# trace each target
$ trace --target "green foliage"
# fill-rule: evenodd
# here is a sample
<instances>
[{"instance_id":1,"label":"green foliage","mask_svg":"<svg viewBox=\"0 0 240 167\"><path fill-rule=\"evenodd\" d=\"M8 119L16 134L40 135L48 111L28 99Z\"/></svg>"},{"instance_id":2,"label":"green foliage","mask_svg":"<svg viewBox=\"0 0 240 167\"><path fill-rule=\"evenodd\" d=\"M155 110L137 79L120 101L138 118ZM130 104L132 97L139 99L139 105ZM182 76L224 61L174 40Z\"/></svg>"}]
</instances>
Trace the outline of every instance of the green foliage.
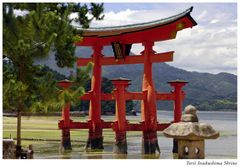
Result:
<instances>
[{"instance_id":1,"label":"green foliage","mask_svg":"<svg viewBox=\"0 0 240 167\"><path fill-rule=\"evenodd\" d=\"M104 15L102 15L103 11L103 4L104 3L100 4L91 3L89 8L88 5L84 4L82 7L80 3L79 3L75 5L75 8L81 6L80 10L78 12L78 17L75 21L81 24L84 28L88 28L89 27L89 23L95 18L97 19L95 20L102 20L104 17ZM89 13L92 16L94 16L90 18L86 15Z\"/></svg>"},{"instance_id":2,"label":"green foliage","mask_svg":"<svg viewBox=\"0 0 240 167\"><path fill-rule=\"evenodd\" d=\"M25 103L28 98L27 85L26 85L20 81L17 81L13 79L9 79L8 81L4 82L3 87L3 104L4 108L8 108L12 110L18 110L19 106L20 105L24 103Z\"/></svg>"},{"instance_id":3,"label":"green foliage","mask_svg":"<svg viewBox=\"0 0 240 167\"><path fill-rule=\"evenodd\" d=\"M73 105L75 103L79 101L79 97L85 93L85 92L83 87L80 87L74 90L70 89L65 89L59 92L58 101L61 110L61 107L66 105L69 104Z\"/></svg>"},{"instance_id":4,"label":"green foliage","mask_svg":"<svg viewBox=\"0 0 240 167\"><path fill-rule=\"evenodd\" d=\"M42 66L42 68L37 72L42 75L43 75L47 73L51 73L53 75L53 79L56 81L64 80L66 77L58 72L51 69L47 66Z\"/></svg>"},{"instance_id":5,"label":"green foliage","mask_svg":"<svg viewBox=\"0 0 240 167\"><path fill-rule=\"evenodd\" d=\"M74 12L81 13L83 9L90 12L92 15L91 19L86 21L84 24L89 24L94 18L98 20L102 19L103 6L96 4L90 4L88 9L87 7L78 3L3 3L3 49L4 57L7 57L11 63L8 68L4 68L4 85L5 83L4 95L6 95L5 100L11 99L17 102L19 107L20 104L27 110L47 111L54 102L55 97L58 97L58 104L68 102L78 95L83 93L84 91L81 85L87 77L83 74L89 72L90 65L85 71L81 71L81 73L78 77L79 82L76 82L77 89L66 90L65 89L61 95L57 96L58 90L55 85L56 83L52 74L42 72L42 67L33 65L33 57L47 56L50 50L55 50L55 56L59 67L72 67L76 59L74 56L75 49L74 42L78 41L82 38L78 35L81 33L70 24L74 21L69 16ZM11 87L17 86L16 91L22 91L17 89L22 88L22 84L26 86L21 96L9 97L10 95L18 93ZM26 12L22 15L15 15L14 12L15 8ZM16 100L22 96L23 100ZM25 94L28 95L26 103ZM6 107L10 105L5 105Z\"/></svg>"},{"instance_id":6,"label":"green foliage","mask_svg":"<svg viewBox=\"0 0 240 167\"><path fill-rule=\"evenodd\" d=\"M90 77L90 72L91 72L93 67L93 63L89 62L87 66L79 68L77 68L76 77L71 76L70 79L70 80L74 81L74 85L72 86L77 87L84 86L86 85L88 80L89 80L91 76Z\"/></svg>"},{"instance_id":7,"label":"green foliage","mask_svg":"<svg viewBox=\"0 0 240 167\"><path fill-rule=\"evenodd\" d=\"M237 110L237 103L235 102L233 102L227 99L218 99L216 100L206 101L197 105L195 106L197 106L199 110Z\"/></svg>"},{"instance_id":8,"label":"green foliage","mask_svg":"<svg viewBox=\"0 0 240 167\"><path fill-rule=\"evenodd\" d=\"M34 89L35 90L31 95L32 99L31 102L31 106L29 106L29 110L33 112L48 112L51 108L57 101L56 97L57 97L59 89L56 87L56 81L55 81L52 73L50 72L48 72L44 74L40 72L39 74L38 72L38 77L36 77L34 78L35 82Z\"/></svg>"},{"instance_id":9,"label":"green foliage","mask_svg":"<svg viewBox=\"0 0 240 167\"><path fill-rule=\"evenodd\" d=\"M16 16L12 13L8 12L4 13L3 30L3 43L4 55L8 57L13 63L16 67L20 68L20 66L28 66L32 64L32 58L38 56L42 56L46 55L49 51L51 46L57 35L56 33L49 30L51 27L55 26L53 22L55 18L52 12L45 13L39 10L41 5L39 3L38 7L39 7L37 11L33 11L29 12L26 16ZM11 8L11 5L4 4L4 8Z\"/></svg>"},{"instance_id":10,"label":"green foliage","mask_svg":"<svg viewBox=\"0 0 240 167\"><path fill-rule=\"evenodd\" d=\"M126 112L131 112L133 110L134 106L133 100L127 100L126 103Z\"/></svg>"},{"instance_id":11,"label":"green foliage","mask_svg":"<svg viewBox=\"0 0 240 167\"><path fill-rule=\"evenodd\" d=\"M81 106L81 100L80 102L79 97L83 95L85 92L85 87L87 83L90 79L90 73L92 70L93 65L92 63L88 63L88 65L84 67L80 68L77 68L76 75L77 76L70 76L70 80L72 81L72 85L70 89L68 90L64 90L66 94L66 98L70 98L71 100L71 107L74 108L78 108L80 104ZM69 93L72 94L72 97L68 96Z\"/></svg>"},{"instance_id":12,"label":"green foliage","mask_svg":"<svg viewBox=\"0 0 240 167\"><path fill-rule=\"evenodd\" d=\"M42 56L47 55L50 49L55 50L55 56L59 67L72 67L76 59L74 55L75 47L74 42L78 41L82 38L78 35L81 33L70 24L74 21L85 27L88 27L90 22L94 19L100 20L103 19L103 4L97 4L91 3L89 7L85 4L81 5L80 3L30 3L14 4L4 3L3 7L3 11L4 43L4 54L8 57L15 62L19 62L20 60L29 61L27 64L32 63L32 58L38 56ZM28 11L27 15L21 16L14 16L14 9L18 9ZM74 19L70 19L70 15L74 12L78 13L79 18ZM86 16L89 12L92 16L90 19Z\"/></svg>"}]
</instances>

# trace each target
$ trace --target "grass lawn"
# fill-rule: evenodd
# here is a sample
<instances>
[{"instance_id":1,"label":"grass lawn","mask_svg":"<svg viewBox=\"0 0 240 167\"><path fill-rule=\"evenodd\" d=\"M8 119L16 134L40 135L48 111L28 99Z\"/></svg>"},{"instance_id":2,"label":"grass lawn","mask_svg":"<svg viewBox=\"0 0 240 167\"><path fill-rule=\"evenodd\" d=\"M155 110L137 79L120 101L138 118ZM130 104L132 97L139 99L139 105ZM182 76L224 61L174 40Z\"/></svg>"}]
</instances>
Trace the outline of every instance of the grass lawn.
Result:
<instances>
[{"instance_id":1,"label":"grass lawn","mask_svg":"<svg viewBox=\"0 0 240 167\"><path fill-rule=\"evenodd\" d=\"M61 118L57 116L33 116L29 117L27 116L23 116L22 119L22 138L25 139L33 139L38 140L36 139L49 140L60 140L61 138L61 131L58 127L58 120ZM16 125L17 119L14 117L3 117L3 138L16 138ZM85 130L71 130L71 140L75 141L74 140L82 142L86 142L88 134L88 130L87 129ZM115 134L112 130L113 129L104 129L103 135L104 137L104 142L114 142ZM131 132L126 135L130 138L131 137L137 136L141 136L141 132ZM87 117L71 117L72 120L77 121L84 121L88 119ZM31 143L32 144L39 141L36 141L22 140L22 146L26 146ZM105 117L107 118L103 120L109 121L114 119L114 117ZM130 122L137 122L137 120L133 120Z\"/></svg>"}]
</instances>

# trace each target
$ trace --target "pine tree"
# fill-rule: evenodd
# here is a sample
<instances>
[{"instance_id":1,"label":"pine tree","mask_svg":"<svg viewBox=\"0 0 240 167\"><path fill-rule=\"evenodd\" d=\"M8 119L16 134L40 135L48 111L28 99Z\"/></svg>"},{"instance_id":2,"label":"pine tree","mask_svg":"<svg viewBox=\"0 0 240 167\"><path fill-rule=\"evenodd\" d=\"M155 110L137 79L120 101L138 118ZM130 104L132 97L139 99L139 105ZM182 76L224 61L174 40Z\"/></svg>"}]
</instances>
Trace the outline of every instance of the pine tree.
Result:
<instances>
[{"instance_id":1,"label":"pine tree","mask_svg":"<svg viewBox=\"0 0 240 167\"><path fill-rule=\"evenodd\" d=\"M33 58L41 56L47 56L50 50L54 50L58 67L72 67L76 59L74 56L75 49L74 42L78 41L82 38L79 36L80 32L71 25L73 21L80 24L84 27L88 27L90 22L94 19L100 20L103 19L102 13L103 11L103 4L96 4L92 3L88 5L77 3L3 3L3 55L11 61L14 75L4 71L4 87L3 92L4 98L4 107L17 111L17 157L20 157L21 145L21 113L26 111L35 110L48 110L49 105L52 101L59 90L55 86L55 82L50 74L40 74L39 66L33 66ZM65 92L58 96L60 99L64 99L62 105L68 100L62 96L68 97L71 101L78 93L84 92L81 87L78 89L74 90L70 93ZM79 14L77 19L70 19L70 15L75 12ZM21 10L23 14L21 15L17 15L13 12L16 10ZM93 15L88 19L87 14ZM46 84L46 78L48 82Z\"/></svg>"}]
</instances>

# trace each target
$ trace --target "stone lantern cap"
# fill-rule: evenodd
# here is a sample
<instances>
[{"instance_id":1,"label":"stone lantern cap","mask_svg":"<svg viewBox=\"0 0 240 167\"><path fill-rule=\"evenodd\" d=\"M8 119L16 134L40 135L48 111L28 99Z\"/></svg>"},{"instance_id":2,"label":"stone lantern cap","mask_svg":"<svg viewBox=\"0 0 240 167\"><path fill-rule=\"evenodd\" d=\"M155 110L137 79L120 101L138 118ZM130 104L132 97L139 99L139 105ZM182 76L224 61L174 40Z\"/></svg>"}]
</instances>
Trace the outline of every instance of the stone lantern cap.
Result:
<instances>
[{"instance_id":1,"label":"stone lantern cap","mask_svg":"<svg viewBox=\"0 0 240 167\"><path fill-rule=\"evenodd\" d=\"M219 137L219 132L215 131L212 126L206 123L190 122L180 122L178 123L174 123L163 131L163 132L166 137L178 139L195 140L211 139L215 139Z\"/></svg>"}]
</instances>

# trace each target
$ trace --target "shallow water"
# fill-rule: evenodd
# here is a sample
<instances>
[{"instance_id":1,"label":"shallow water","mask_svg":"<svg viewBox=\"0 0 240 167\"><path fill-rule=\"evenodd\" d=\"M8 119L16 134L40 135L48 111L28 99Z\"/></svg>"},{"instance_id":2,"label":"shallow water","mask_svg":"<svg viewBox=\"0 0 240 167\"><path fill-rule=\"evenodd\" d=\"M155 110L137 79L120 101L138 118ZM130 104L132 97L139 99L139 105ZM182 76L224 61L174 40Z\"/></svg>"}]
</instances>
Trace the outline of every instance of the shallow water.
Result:
<instances>
[{"instance_id":1,"label":"shallow water","mask_svg":"<svg viewBox=\"0 0 240 167\"><path fill-rule=\"evenodd\" d=\"M45 159L56 159L60 158L67 159L117 159L141 159L145 158L150 159L150 158L171 159L173 158L172 151L172 139L164 137L162 133L158 131L158 142L161 150L161 154L156 156L146 156L141 154L141 132L132 135L127 137L128 147L128 155L120 155L112 154L113 142L104 142L104 148L103 152L86 152L84 149L85 141L72 142L72 146L73 150L69 152L62 153L59 149L59 142L52 142L46 141L34 145L35 154L34 152L34 158ZM198 115L200 122L205 122L211 124L214 128L220 132L220 137L215 140L206 140L205 145L205 157L208 159L233 159L237 158L237 112L226 112L211 111L207 112L199 112ZM173 116L171 111L158 111L158 122L167 122L172 121ZM140 116L128 116L127 118L131 123L131 120L140 120ZM114 120L114 116L103 116L103 120Z\"/></svg>"}]
</instances>

